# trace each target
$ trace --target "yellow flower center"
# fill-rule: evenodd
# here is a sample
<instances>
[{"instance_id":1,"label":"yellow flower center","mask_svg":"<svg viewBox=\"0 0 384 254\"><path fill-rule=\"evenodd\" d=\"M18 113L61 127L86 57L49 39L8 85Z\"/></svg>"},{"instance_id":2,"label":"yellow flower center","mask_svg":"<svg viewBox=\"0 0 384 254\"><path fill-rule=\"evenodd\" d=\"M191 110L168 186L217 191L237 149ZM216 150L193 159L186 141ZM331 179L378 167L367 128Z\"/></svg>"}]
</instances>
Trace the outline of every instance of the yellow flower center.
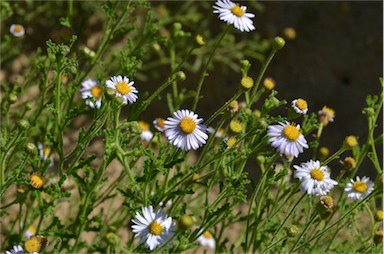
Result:
<instances>
[{"instance_id":1,"label":"yellow flower center","mask_svg":"<svg viewBox=\"0 0 384 254\"><path fill-rule=\"evenodd\" d=\"M116 83L116 89L120 94L124 95L128 94L131 90L130 86L125 82L123 81Z\"/></svg>"},{"instance_id":2,"label":"yellow flower center","mask_svg":"<svg viewBox=\"0 0 384 254\"><path fill-rule=\"evenodd\" d=\"M163 231L163 227L157 222L155 221L151 223L149 227L149 233L153 234L154 235L160 235Z\"/></svg>"},{"instance_id":3,"label":"yellow flower center","mask_svg":"<svg viewBox=\"0 0 384 254\"><path fill-rule=\"evenodd\" d=\"M355 183L354 181L353 188L356 192L363 193L367 190L367 186L366 183L360 181L356 181Z\"/></svg>"},{"instance_id":4,"label":"yellow flower center","mask_svg":"<svg viewBox=\"0 0 384 254\"><path fill-rule=\"evenodd\" d=\"M49 156L51 151L50 148L46 147L43 148L43 153L45 158L49 158L47 157Z\"/></svg>"},{"instance_id":5,"label":"yellow flower center","mask_svg":"<svg viewBox=\"0 0 384 254\"><path fill-rule=\"evenodd\" d=\"M165 124L164 122L165 120L161 118L159 118L156 120L156 124L161 128L164 128Z\"/></svg>"},{"instance_id":6,"label":"yellow flower center","mask_svg":"<svg viewBox=\"0 0 384 254\"><path fill-rule=\"evenodd\" d=\"M268 90L272 90L275 86L275 81L271 78L265 78L263 84L264 87Z\"/></svg>"},{"instance_id":7,"label":"yellow flower center","mask_svg":"<svg viewBox=\"0 0 384 254\"><path fill-rule=\"evenodd\" d=\"M239 17L242 17L244 14L244 12L239 5L240 4L236 4L236 6L232 8L231 7L231 11L235 16Z\"/></svg>"},{"instance_id":8,"label":"yellow flower center","mask_svg":"<svg viewBox=\"0 0 384 254\"><path fill-rule=\"evenodd\" d=\"M191 133L195 130L196 126L196 124L194 120L190 118L186 117L182 119L179 124L180 129L186 134L190 134Z\"/></svg>"},{"instance_id":9,"label":"yellow flower center","mask_svg":"<svg viewBox=\"0 0 384 254\"><path fill-rule=\"evenodd\" d=\"M91 88L91 93L94 98L99 99L101 98L102 94L102 90L101 86L96 85Z\"/></svg>"},{"instance_id":10,"label":"yellow flower center","mask_svg":"<svg viewBox=\"0 0 384 254\"><path fill-rule=\"evenodd\" d=\"M296 127L291 125L288 125L284 128L283 133L284 135L288 140L293 141L297 140L299 137L301 133L300 132Z\"/></svg>"},{"instance_id":11,"label":"yellow flower center","mask_svg":"<svg viewBox=\"0 0 384 254\"><path fill-rule=\"evenodd\" d=\"M35 235L37 231L36 227L32 225L33 226L30 226L27 230L29 233L34 235L34 233Z\"/></svg>"},{"instance_id":12,"label":"yellow flower center","mask_svg":"<svg viewBox=\"0 0 384 254\"><path fill-rule=\"evenodd\" d=\"M348 147L352 148L356 146L358 143L357 138L354 136L347 136L345 139L345 143Z\"/></svg>"},{"instance_id":13,"label":"yellow flower center","mask_svg":"<svg viewBox=\"0 0 384 254\"><path fill-rule=\"evenodd\" d=\"M230 123L230 127L231 131L235 132L233 133L238 133L242 131L242 123L237 120L232 120Z\"/></svg>"},{"instance_id":14,"label":"yellow flower center","mask_svg":"<svg viewBox=\"0 0 384 254\"><path fill-rule=\"evenodd\" d=\"M203 233L203 236L208 239L212 238L212 236L210 232L206 231Z\"/></svg>"},{"instance_id":15,"label":"yellow flower center","mask_svg":"<svg viewBox=\"0 0 384 254\"><path fill-rule=\"evenodd\" d=\"M236 138L232 137L228 139L227 144L227 145L229 148L233 146L236 142Z\"/></svg>"},{"instance_id":16,"label":"yellow flower center","mask_svg":"<svg viewBox=\"0 0 384 254\"><path fill-rule=\"evenodd\" d=\"M253 87L254 83L253 79L251 77L247 76L243 77L241 80L241 84L243 88L247 89L251 89Z\"/></svg>"},{"instance_id":17,"label":"yellow flower center","mask_svg":"<svg viewBox=\"0 0 384 254\"><path fill-rule=\"evenodd\" d=\"M31 184L34 188L38 189L42 187L44 185L44 181L40 176L36 175L32 175L31 178Z\"/></svg>"},{"instance_id":18,"label":"yellow flower center","mask_svg":"<svg viewBox=\"0 0 384 254\"><path fill-rule=\"evenodd\" d=\"M306 101L302 99L298 99L296 102L296 106L301 110L305 110L309 107L308 106Z\"/></svg>"},{"instance_id":19,"label":"yellow flower center","mask_svg":"<svg viewBox=\"0 0 384 254\"><path fill-rule=\"evenodd\" d=\"M31 253L35 252L39 252L41 249L42 245L40 241L36 238L33 237L33 238L28 239L25 243L25 247L27 251L27 252L31 252Z\"/></svg>"},{"instance_id":20,"label":"yellow flower center","mask_svg":"<svg viewBox=\"0 0 384 254\"><path fill-rule=\"evenodd\" d=\"M325 176L323 171L322 170L315 168L317 169L314 169L310 171L310 176L311 174L312 179L316 180L321 181L323 180Z\"/></svg>"},{"instance_id":21,"label":"yellow flower center","mask_svg":"<svg viewBox=\"0 0 384 254\"><path fill-rule=\"evenodd\" d=\"M139 125L142 130L144 131L148 131L150 128L149 124L143 121L139 121Z\"/></svg>"},{"instance_id":22,"label":"yellow flower center","mask_svg":"<svg viewBox=\"0 0 384 254\"><path fill-rule=\"evenodd\" d=\"M19 33L23 31L23 26L21 25L15 25L13 29L13 30L15 33Z\"/></svg>"}]
</instances>

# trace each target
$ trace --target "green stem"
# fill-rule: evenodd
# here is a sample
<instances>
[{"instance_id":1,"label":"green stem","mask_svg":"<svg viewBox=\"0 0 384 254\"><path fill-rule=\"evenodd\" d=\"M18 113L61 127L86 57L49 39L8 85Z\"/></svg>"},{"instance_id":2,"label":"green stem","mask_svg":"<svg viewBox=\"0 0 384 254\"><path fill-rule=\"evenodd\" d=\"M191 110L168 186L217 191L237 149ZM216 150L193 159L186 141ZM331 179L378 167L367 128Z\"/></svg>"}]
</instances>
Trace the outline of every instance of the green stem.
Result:
<instances>
[{"instance_id":1,"label":"green stem","mask_svg":"<svg viewBox=\"0 0 384 254\"><path fill-rule=\"evenodd\" d=\"M227 109L230 103L238 98L242 93L241 89L240 91L239 89L233 96L233 97L229 100L220 108L205 122L206 127L207 126L219 115L225 110Z\"/></svg>"},{"instance_id":2,"label":"green stem","mask_svg":"<svg viewBox=\"0 0 384 254\"><path fill-rule=\"evenodd\" d=\"M297 238L290 251L291 254L293 250L296 246L302 237L308 230L309 228L314 222L318 217L318 215L316 211L315 211L312 216L312 220L311 218L310 221L306 223L304 228L303 230Z\"/></svg>"},{"instance_id":3,"label":"green stem","mask_svg":"<svg viewBox=\"0 0 384 254\"><path fill-rule=\"evenodd\" d=\"M225 30L223 32L214 46L204 67L198 83L197 89L193 104L192 111L195 111L200 95L201 88L206 76L208 75L207 72L207 70L216 51L221 42L229 29L230 26L227 26Z\"/></svg>"}]
</instances>

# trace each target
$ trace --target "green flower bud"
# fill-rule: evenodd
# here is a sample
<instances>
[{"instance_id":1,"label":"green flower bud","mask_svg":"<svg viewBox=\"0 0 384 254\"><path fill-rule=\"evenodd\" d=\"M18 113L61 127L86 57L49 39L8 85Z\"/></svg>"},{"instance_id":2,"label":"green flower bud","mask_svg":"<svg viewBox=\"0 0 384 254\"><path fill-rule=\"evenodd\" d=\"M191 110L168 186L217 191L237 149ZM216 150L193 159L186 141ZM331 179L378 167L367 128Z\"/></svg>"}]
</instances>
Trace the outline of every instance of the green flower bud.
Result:
<instances>
[{"instance_id":1,"label":"green flower bud","mask_svg":"<svg viewBox=\"0 0 384 254\"><path fill-rule=\"evenodd\" d=\"M95 56L95 52L87 47L84 47L81 51L84 55L90 58L94 58Z\"/></svg>"},{"instance_id":2,"label":"green flower bud","mask_svg":"<svg viewBox=\"0 0 384 254\"><path fill-rule=\"evenodd\" d=\"M247 69L248 70L249 69L251 65L249 61L245 59L246 60L242 60L240 61L241 67L241 69Z\"/></svg>"},{"instance_id":3,"label":"green flower bud","mask_svg":"<svg viewBox=\"0 0 384 254\"><path fill-rule=\"evenodd\" d=\"M203 46L205 43L204 38L200 35L198 34L195 38L195 40L198 46Z\"/></svg>"},{"instance_id":4,"label":"green flower bud","mask_svg":"<svg viewBox=\"0 0 384 254\"><path fill-rule=\"evenodd\" d=\"M183 71L179 71L175 74L177 79L178 80L182 81L186 79L186 76L184 72Z\"/></svg>"},{"instance_id":5,"label":"green flower bud","mask_svg":"<svg viewBox=\"0 0 384 254\"><path fill-rule=\"evenodd\" d=\"M297 236L299 232L299 228L297 227L298 226L292 225L284 229L286 230L287 234L289 237L293 237Z\"/></svg>"},{"instance_id":6,"label":"green flower bud","mask_svg":"<svg viewBox=\"0 0 384 254\"><path fill-rule=\"evenodd\" d=\"M26 110L28 111L32 109L32 105L30 103L26 103L25 106Z\"/></svg>"},{"instance_id":7,"label":"green flower bud","mask_svg":"<svg viewBox=\"0 0 384 254\"><path fill-rule=\"evenodd\" d=\"M263 165L265 162L265 156L259 155L256 157L256 160L259 165Z\"/></svg>"},{"instance_id":8,"label":"green flower bud","mask_svg":"<svg viewBox=\"0 0 384 254\"><path fill-rule=\"evenodd\" d=\"M60 51L63 56L65 56L69 54L70 50L70 48L66 45L60 45Z\"/></svg>"},{"instance_id":9,"label":"green flower bud","mask_svg":"<svg viewBox=\"0 0 384 254\"><path fill-rule=\"evenodd\" d=\"M189 215L185 215L187 214L183 215L182 215L179 220L177 224L179 229L182 230L186 230L191 228L194 224L194 219Z\"/></svg>"},{"instance_id":10,"label":"green flower bud","mask_svg":"<svg viewBox=\"0 0 384 254\"><path fill-rule=\"evenodd\" d=\"M116 93L115 89L111 88L106 88L105 93L105 97L108 99L112 100L116 97Z\"/></svg>"},{"instance_id":11,"label":"green flower bud","mask_svg":"<svg viewBox=\"0 0 384 254\"><path fill-rule=\"evenodd\" d=\"M250 90L254 85L254 82L252 78L248 76L246 76L241 79L241 84L242 88L246 91Z\"/></svg>"},{"instance_id":12,"label":"green flower bud","mask_svg":"<svg viewBox=\"0 0 384 254\"><path fill-rule=\"evenodd\" d=\"M116 104L120 106L121 105L123 105L124 101L123 97L119 96L116 96L118 97L115 97L114 102L115 100Z\"/></svg>"},{"instance_id":13,"label":"green flower bud","mask_svg":"<svg viewBox=\"0 0 384 254\"><path fill-rule=\"evenodd\" d=\"M142 133L142 129L140 127L139 123L136 121L131 121L133 122L128 122L127 125L128 132L130 132L134 134L140 134Z\"/></svg>"},{"instance_id":14,"label":"green flower bud","mask_svg":"<svg viewBox=\"0 0 384 254\"><path fill-rule=\"evenodd\" d=\"M121 244L121 240L119 236L112 232L110 232L106 234L106 238L109 244L114 245L112 246L117 246Z\"/></svg>"},{"instance_id":15,"label":"green flower bud","mask_svg":"<svg viewBox=\"0 0 384 254\"><path fill-rule=\"evenodd\" d=\"M33 155L37 154L37 150L38 152L36 145L33 143L28 142L25 146L26 152L31 155Z\"/></svg>"},{"instance_id":16,"label":"green flower bud","mask_svg":"<svg viewBox=\"0 0 384 254\"><path fill-rule=\"evenodd\" d=\"M274 40L273 45L274 49L279 50L284 47L285 43L285 40L282 38L278 36L274 38Z\"/></svg>"},{"instance_id":17,"label":"green flower bud","mask_svg":"<svg viewBox=\"0 0 384 254\"><path fill-rule=\"evenodd\" d=\"M12 104L14 104L17 100L18 98L16 94L12 93L10 94L9 94L8 98L7 98L9 103Z\"/></svg>"},{"instance_id":18,"label":"green flower bud","mask_svg":"<svg viewBox=\"0 0 384 254\"><path fill-rule=\"evenodd\" d=\"M180 31L182 28L182 24L178 22L175 22L173 25L174 32L175 31Z\"/></svg>"},{"instance_id":19,"label":"green flower bud","mask_svg":"<svg viewBox=\"0 0 384 254\"><path fill-rule=\"evenodd\" d=\"M373 116L375 115L375 111L374 108L370 107L366 107L368 108L365 108L362 110L363 114L367 115L368 116Z\"/></svg>"},{"instance_id":20,"label":"green flower bud","mask_svg":"<svg viewBox=\"0 0 384 254\"><path fill-rule=\"evenodd\" d=\"M22 119L18 121L17 124L18 127L23 130L26 130L30 128L30 124L29 121Z\"/></svg>"}]
</instances>

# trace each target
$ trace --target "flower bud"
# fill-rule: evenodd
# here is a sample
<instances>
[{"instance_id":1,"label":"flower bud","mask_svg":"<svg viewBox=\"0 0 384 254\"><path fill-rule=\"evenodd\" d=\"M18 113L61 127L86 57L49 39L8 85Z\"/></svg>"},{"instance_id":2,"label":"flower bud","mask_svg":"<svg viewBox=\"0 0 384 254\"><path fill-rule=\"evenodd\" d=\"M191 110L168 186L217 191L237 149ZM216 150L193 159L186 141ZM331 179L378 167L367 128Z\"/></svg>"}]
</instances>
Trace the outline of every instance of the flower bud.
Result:
<instances>
[{"instance_id":1,"label":"flower bud","mask_svg":"<svg viewBox=\"0 0 384 254\"><path fill-rule=\"evenodd\" d=\"M384 234L382 230L375 232L374 237L374 243L377 244L382 244L383 242Z\"/></svg>"},{"instance_id":2,"label":"flower bud","mask_svg":"<svg viewBox=\"0 0 384 254\"><path fill-rule=\"evenodd\" d=\"M319 150L319 154L320 160L324 160L329 154L329 149L326 147L320 147Z\"/></svg>"},{"instance_id":3,"label":"flower bud","mask_svg":"<svg viewBox=\"0 0 384 254\"><path fill-rule=\"evenodd\" d=\"M63 56L65 56L69 54L70 50L70 48L66 45L60 45L60 51Z\"/></svg>"},{"instance_id":4,"label":"flower bud","mask_svg":"<svg viewBox=\"0 0 384 254\"><path fill-rule=\"evenodd\" d=\"M186 78L186 76L184 72L183 71L179 71L175 74L177 79L177 80L182 81L184 81Z\"/></svg>"},{"instance_id":5,"label":"flower bud","mask_svg":"<svg viewBox=\"0 0 384 254\"><path fill-rule=\"evenodd\" d=\"M256 109L256 110L253 111L254 116L258 119L261 117L261 111Z\"/></svg>"},{"instance_id":6,"label":"flower bud","mask_svg":"<svg viewBox=\"0 0 384 254\"><path fill-rule=\"evenodd\" d=\"M109 244L115 246L117 246L121 244L121 240L119 236L112 232L110 232L106 234L106 238Z\"/></svg>"},{"instance_id":7,"label":"flower bud","mask_svg":"<svg viewBox=\"0 0 384 254\"><path fill-rule=\"evenodd\" d=\"M294 40L296 37L296 30L294 28L290 27L286 27L283 31L283 36L284 34L285 39L290 40Z\"/></svg>"},{"instance_id":8,"label":"flower bud","mask_svg":"<svg viewBox=\"0 0 384 254\"><path fill-rule=\"evenodd\" d=\"M274 89L274 88L276 84L274 80L272 78L268 77L264 79L263 84L264 88L268 90L270 90Z\"/></svg>"},{"instance_id":9,"label":"flower bud","mask_svg":"<svg viewBox=\"0 0 384 254\"><path fill-rule=\"evenodd\" d=\"M265 162L265 156L261 155L258 155L256 158L256 160L259 165L263 165Z\"/></svg>"},{"instance_id":10,"label":"flower bud","mask_svg":"<svg viewBox=\"0 0 384 254\"><path fill-rule=\"evenodd\" d=\"M344 141L344 145L348 148L350 148L350 149L358 145L358 142L356 137L352 135L351 136L347 136Z\"/></svg>"},{"instance_id":11,"label":"flower bud","mask_svg":"<svg viewBox=\"0 0 384 254\"><path fill-rule=\"evenodd\" d=\"M196 34L195 40L198 45L201 46L205 45L205 41L203 37L202 36L198 34L197 36Z\"/></svg>"},{"instance_id":12,"label":"flower bud","mask_svg":"<svg viewBox=\"0 0 384 254\"><path fill-rule=\"evenodd\" d=\"M25 146L26 152L31 155L33 155L37 154L37 148L35 144L33 143L28 142Z\"/></svg>"},{"instance_id":13,"label":"flower bud","mask_svg":"<svg viewBox=\"0 0 384 254\"><path fill-rule=\"evenodd\" d=\"M285 43L285 40L282 38L278 36L274 38L274 40L273 45L274 49L279 50L284 47Z\"/></svg>"},{"instance_id":14,"label":"flower bud","mask_svg":"<svg viewBox=\"0 0 384 254\"><path fill-rule=\"evenodd\" d=\"M298 235L299 231L299 229L296 225L292 225L290 226L285 228L286 231L288 236L290 237L294 237Z\"/></svg>"},{"instance_id":15,"label":"flower bud","mask_svg":"<svg viewBox=\"0 0 384 254\"><path fill-rule=\"evenodd\" d=\"M116 104L120 106L124 104L124 98L120 96L116 96L118 97L115 97L114 102L115 100Z\"/></svg>"},{"instance_id":16,"label":"flower bud","mask_svg":"<svg viewBox=\"0 0 384 254\"><path fill-rule=\"evenodd\" d=\"M81 51L84 55L92 59L93 58L95 57L95 52L87 47L84 47Z\"/></svg>"},{"instance_id":17,"label":"flower bud","mask_svg":"<svg viewBox=\"0 0 384 254\"><path fill-rule=\"evenodd\" d=\"M245 69L248 70L249 69L251 65L249 61L250 60L248 60L244 59L246 60L242 60L240 61L241 67L241 69Z\"/></svg>"},{"instance_id":18,"label":"flower bud","mask_svg":"<svg viewBox=\"0 0 384 254\"><path fill-rule=\"evenodd\" d=\"M106 98L112 100L116 97L116 93L115 89L111 88L106 88L105 93Z\"/></svg>"},{"instance_id":19,"label":"flower bud","mask_svg":"<svg viewBox=\"0 0 384 254\"><path fill-rule=\"evenodd\" d=\"M349 171L355 168L356 166L356 162L354 158L350 157L346 157L342 163L343 164L343 168L348 171Z\"/></svg>"},{"instance_id":20,"label":"flower bud","mask_svg":"<svg viewBox=\"0 0 384 254\"><path fill-rule=\"evenodd\" d=\"M232 120L230 123L229 127L232 132L235 133L240 133L242 131L243 127L242 123L240 121L236 120Z\"/></svg>"},{"instance_id":21,"label":"flower bud","mask_svg":"<svg viewBox=\"0 0 384 254\"><path fill-rule=\"evenodd\" d=\"M250 77L248 76L246 76L242 78L241 81L241 85L243 89L247 91L251 89L253 87L254 83L253 79Z\"/></svg>"},{"instance_id":22,"label":"flower bud","mask_svg":"<svg viewBox=\"0 0 384 254\"><path fill-rule=\"evenodd\" d=\"M30 124L29 121L22 119L18 121L17 124L18 127L23 130L26 130L30 128Z\"/></svg>"},{"instance_id":23,"label":"flower bud","mask_svg":"<svg viewBox=\"0 0 384 254\"><path fill-rule=\"evenodd\" d=\"M382 210L378 210L375 214L375 219L378 221L383 221L384 214Z\"/></svg>"},{"instance_id":24,"label":"flower bud","mask_svg":"<svg viewBox=\"0 0 384 254\"><path fill-rule=\"evenodd\" d=\"M238 101L236 100L234 100L230 102L228 106L228 110L232 113L236 113L239 109Z\"/></svg>"},{"instance_id":25,"label":"flower bud","mask_svg":"<svg viewBox=\"0 0 384 254\"><path fill-rule=\"evenodd\" d=\"M185 215L187 214L183 215L182 215L179 220L177 224L179 229L182 230L186 230L191 228L194 224L194 219L189 215Z\"/></svg>"},{"instance_id":26,"label":"flower bud","mask_svg":"<svg viewBox=\"0 0 384 254\"><path fill-rule=\"evenodd\" d=\"M30 103L26 103L25 105L25 109L28 111L32 109L32 105Z\"/></svg>"},{"instance_id":27,"label":"flower bud","mask_svg":"<svg viewBox=\"0 0 384 254\"><path fill-rule=\"evenodd\" d=\"M18 98L16 94L12 93L10 94L9 94L8 98L7 98L9 103L12 104L14 104L17 100Z\"/></svg>"}]
</instances>

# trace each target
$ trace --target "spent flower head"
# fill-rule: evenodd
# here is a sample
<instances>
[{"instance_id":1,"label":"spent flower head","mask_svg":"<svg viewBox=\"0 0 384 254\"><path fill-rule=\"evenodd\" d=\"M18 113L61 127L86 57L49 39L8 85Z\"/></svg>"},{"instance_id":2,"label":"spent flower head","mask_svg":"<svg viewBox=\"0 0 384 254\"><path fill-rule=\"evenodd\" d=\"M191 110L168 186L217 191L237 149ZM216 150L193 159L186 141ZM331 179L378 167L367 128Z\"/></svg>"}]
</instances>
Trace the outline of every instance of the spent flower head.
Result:
<instances>
[{"instance_id":1,"label":"spent flower head","mask_svg":"<svg viewBox=\"0 0 384 254\"><path fill-rule=\"evenodd\" d=\"M137 94L138 90L133 86L134 82L135 81L130 81L129 78L124 76L119 75L117 76L112 76L109 81L108 79L106 82L106 86L110 88L112 88L116 90L116 96L119 97L123 98L123 104L134 103L138 98Z\"/></svg>"},{"instance_id":2,"label":"spent flower head","mask_svg":"<svg viewBox=\"0 0 384 254\"><path fill-rule=\"evenodd\" d=\"M363 199L369 195L374 189L374 184L370 179L369 177L363 176L361 179L358 175L355 180L351 179L349 183L348 182L345 189L345 193L346 191L348 197L354 200L359 200Z\"/></svg>"},{"instance_id":3,"label":"spent flower head","mask_svg":"<svg viewBox=\"0 0 384 254\"><path fill-rule=\"evenodd\" d=\"M296 169L295 176L297 178L301 181L301 190L310 194L317 195L315 196L326 195L338 183L330 178L330 173L327 166L321 166L320 161L316 161L310 160L310 161L303 163L299 166L296 165L292 166Z\"/></svg>"},{"instance_id":4,"label":"spent flower head","mask_svg":"<svg viewBox=\"0 0 384 254\"><path fill-rule=\"evenodd\" d=\"M324 125L326 125L330 122L334 122L335 112L333 109L329 108L326 106L325 106L320 110L318 112L319 122Z\"/></svg>"},{"instance_id":5,"label":"spent flower head","mask_svg":"<svg viewBox=\"0 0 384 254\"><path fill-rule=\"evenodd\" d=\"M247 7L236 4L229 0L218 0L213 7L215 10L213 12L219 14L219 19L224 21L228 24L232 24L238 29L243 32L245 31L248 32L255 30L255 28L251 19L255 17L255 15L251 13L246 12Z\"/></svg>"},{"instance_id":6,"label":"spent flower head","mask_svg":"<svg viewBox=\"0 0 384 254\"><path fill-rule=\"evenodd\" d=\"M25 242L25 248L27 252L33 253L37 253L41 251L46 247L48 246L48 244L47 239L43 236L39 235L37 236L33 236L27 240Z\"/></svg>"},{"instance_id":7,"label":"spent flower head","mask_svg":"<svg viewBox=\"0 0 384 254\"><path fill-rule=\"evenodd\" d=\"M291 156L296 157L301 153L302 153L304 148L308 148L307 141L301 133L300 129L300 125L296 125L288 123L289 122L283 123L281 122L277 125L269 125L268 128L267 135L269 138L269 142L271 143L272 147L276 148L278 152L287 156Z\"/></svg>"},{"instance_id":8,"label":"spent flower head","mask_svg":"<svg viewBox=\"0 0 384 254\"><path fill-rule=\"evenodd\" d=\"M153 206L147 207L142 207L142 214L136 211L136 217L131 221L135 224L132 226L132 230L135 234L135 237L140 237L140 244L145 243L145 247L154 250L158 246L164 244L168 239L172 237L175 231L175 227L171 217L166 214L160 209L155 212L153 210Z\"/></svg>"},{"instance_id":9,"label":"spent flower head","mask_svg":"<svg viewBox=\"0 0 384 254\"><path fill-rule=\"evenodd\" d=\"M85 104L92 108L97 107L95 108L100 108L101 106L102 97L103 91L102 86L98 83L100 82L91 79L87 79L81 83L82 87L80 91L82 95L82 98L85 99ZM95 103L91 100L90 101L90 97L94 99Z\"/></svg>"},{"instance_id":10,"label":"spent flower head","mask_svg":"<svg viewBox=\"0 0 384 254\"><path fill-rule=\"evenodd\" d=\"M187 151L192 149L195 150L206 143L207 138L208 140L207 130L206 126L202 124L203 120L202 118L198 118L198 115L191 111L185 109L174 112L173 117L168 117L165 123L165 134L169 141L175 146L183 150Z\"/></svg>"}]
</instances>

